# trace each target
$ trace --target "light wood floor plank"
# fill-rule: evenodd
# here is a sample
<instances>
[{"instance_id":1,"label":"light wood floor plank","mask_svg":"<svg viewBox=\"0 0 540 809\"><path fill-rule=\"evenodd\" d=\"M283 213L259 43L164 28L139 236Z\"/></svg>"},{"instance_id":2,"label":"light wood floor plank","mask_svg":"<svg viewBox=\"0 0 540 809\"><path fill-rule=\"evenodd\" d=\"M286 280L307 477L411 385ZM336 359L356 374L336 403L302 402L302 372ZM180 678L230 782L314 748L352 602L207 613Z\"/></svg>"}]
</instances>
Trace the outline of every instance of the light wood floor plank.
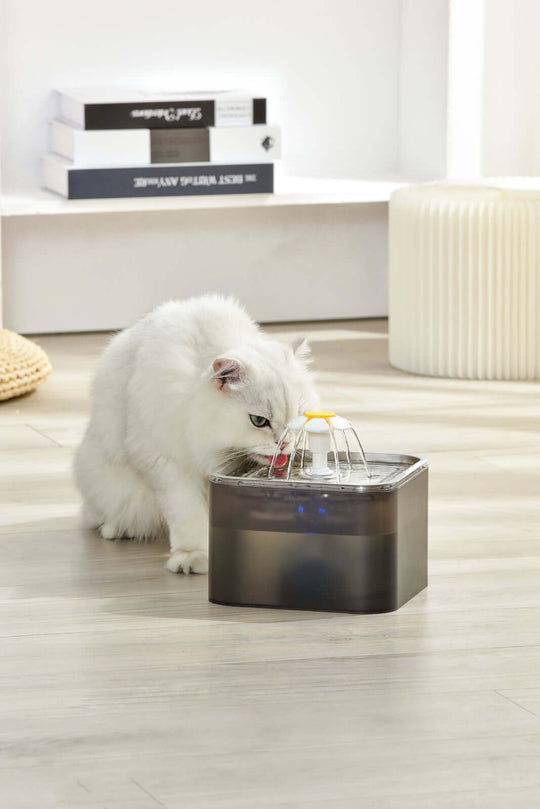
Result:
<instances>
[{"instance_id":1,"label":"light wood floor plank","mask_svg":"<svg viewBox=\"0 0 540 809\"><path fill-rule=\"evenodd\" d=\"M386 322L376 321L274 326L271 330L282 341L304 333L312 342L324 402L355 420L367 449L425 454L430 464L430 587L394 614L362 616L220 607L207 602L205 577L176 577L165 571L166 543L108 542L78 527L78 497L70 476L72 454L85 429L91 373L109 335L67 335L38 338L53 362L54 374L36 393L0 405L0 805L15 809L402 809L494 809L540 806L540 384L427 379L393 370L387 362Z\"/></svg>"}]
</instances>

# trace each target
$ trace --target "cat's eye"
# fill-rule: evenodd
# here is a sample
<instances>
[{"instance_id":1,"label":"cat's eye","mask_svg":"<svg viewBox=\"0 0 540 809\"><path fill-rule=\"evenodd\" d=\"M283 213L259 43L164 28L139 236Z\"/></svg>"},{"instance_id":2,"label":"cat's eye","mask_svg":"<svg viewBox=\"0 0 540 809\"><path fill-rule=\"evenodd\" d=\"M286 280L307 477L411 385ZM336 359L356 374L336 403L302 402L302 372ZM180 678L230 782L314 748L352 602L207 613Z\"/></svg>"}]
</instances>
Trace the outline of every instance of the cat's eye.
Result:
<instances>
[{"instance_id":1,"label":"cat's eye","mask_svg":"<svg viewBox=\"0 0 540 809\"><path fill-rule=\"evenodd\" d=\"M261 416L253 415L249 415L251 422L254 426L258 428L262 428L270 425L270 421L266 418Z\"/></svg>"}]
</instances>

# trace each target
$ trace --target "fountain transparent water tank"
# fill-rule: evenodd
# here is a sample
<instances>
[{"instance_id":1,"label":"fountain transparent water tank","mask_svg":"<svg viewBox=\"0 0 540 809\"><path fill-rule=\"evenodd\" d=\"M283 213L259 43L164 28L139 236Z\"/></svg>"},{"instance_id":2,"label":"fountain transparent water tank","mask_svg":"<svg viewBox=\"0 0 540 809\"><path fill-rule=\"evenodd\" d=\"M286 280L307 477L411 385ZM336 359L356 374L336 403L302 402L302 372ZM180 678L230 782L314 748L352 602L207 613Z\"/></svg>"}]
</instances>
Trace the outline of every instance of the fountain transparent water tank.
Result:
<instances>
[{"instance_id":1,"label":"fountain transparent water tank","mask_svg":"<svg viewBox=\"0 0 540 809\"><path fill-rule=\"evenodd\" d=\"M215 474L210 477L209 576L209 597L212 602L231 605L368 613L394 611L427 586L427 505L428 475L427 462L410 455L366 454L371 476L367 477L359 455L351 452L352 469L345 479L308 480L295 463L290 478L268 477L268 469L240 475Z\"/></svg>"}]
</instances>

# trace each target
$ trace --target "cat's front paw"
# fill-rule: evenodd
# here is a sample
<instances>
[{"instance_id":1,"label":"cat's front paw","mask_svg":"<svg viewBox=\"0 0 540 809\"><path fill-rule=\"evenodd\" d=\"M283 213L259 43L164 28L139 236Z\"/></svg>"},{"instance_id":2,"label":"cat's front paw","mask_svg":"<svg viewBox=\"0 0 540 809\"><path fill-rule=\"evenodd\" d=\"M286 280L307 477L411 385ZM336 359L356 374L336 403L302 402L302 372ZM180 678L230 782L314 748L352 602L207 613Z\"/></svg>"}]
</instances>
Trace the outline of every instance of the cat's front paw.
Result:
<instances>
[{"instance_id":1,"label":"cat's front paw","mask_svg":"<svg viewBox=\"0 0 540 809\"><path fill-rule=\"evenodd\" d=\"M206 574L208 571L208 555L205 551L196 550L194 551L172 551L166 564L167 569L174 573L178 573L191 574L189 573Z\"/></svg>"},{"instance_id":2,"label":"cat's front paw","mask_svg":"<svg viewBox=\"0 0 540 809\"><path fill-rule=\"evenodd\" d=\"M113 540L118 539L122 537L122 533L114 524L110 523L105 523L101 525L100 530L101 536L105 539L109 540Z\"/></svg>"}]
</instances>

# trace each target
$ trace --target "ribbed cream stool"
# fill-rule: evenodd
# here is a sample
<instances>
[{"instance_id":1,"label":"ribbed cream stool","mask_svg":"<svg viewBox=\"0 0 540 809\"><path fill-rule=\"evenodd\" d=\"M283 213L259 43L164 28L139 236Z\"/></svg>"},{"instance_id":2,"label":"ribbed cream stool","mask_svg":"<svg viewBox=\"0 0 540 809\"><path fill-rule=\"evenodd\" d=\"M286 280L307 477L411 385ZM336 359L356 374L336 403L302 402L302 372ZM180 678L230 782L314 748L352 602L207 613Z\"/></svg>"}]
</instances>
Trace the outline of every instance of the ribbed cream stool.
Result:
<instances>
[{"instance_id":1,"label":"ribbed cream stool","mask_svg":"<svg viewBox=\"0 0 540 809\"><path fill-rule=\"evenodd\" d=\"M511 180L492 180L469 186L441 183L406 187L393 193L390 202L389 307L390 361L396 368L420 374L473 379L540 380L540 180L515 178Z\"/></svg>"}]
</instances>

